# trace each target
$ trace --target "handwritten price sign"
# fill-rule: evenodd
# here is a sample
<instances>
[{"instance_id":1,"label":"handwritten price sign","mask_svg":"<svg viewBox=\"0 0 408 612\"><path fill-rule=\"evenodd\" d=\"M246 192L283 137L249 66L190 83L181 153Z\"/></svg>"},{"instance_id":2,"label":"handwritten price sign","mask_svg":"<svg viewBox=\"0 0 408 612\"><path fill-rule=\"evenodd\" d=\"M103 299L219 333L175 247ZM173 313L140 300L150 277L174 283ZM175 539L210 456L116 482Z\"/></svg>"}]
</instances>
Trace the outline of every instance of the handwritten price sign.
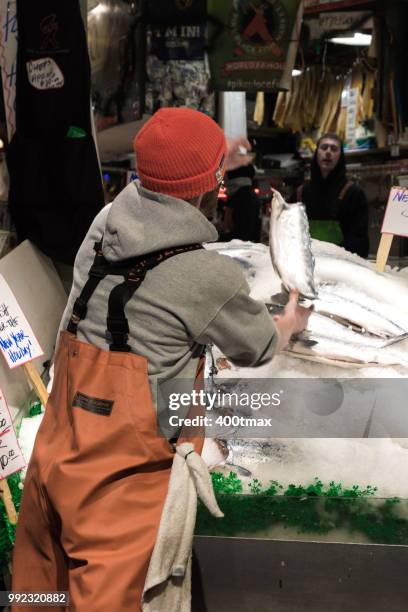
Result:
<instances>
[{"instance_id":1,"label":"handwritten price sign","mask_svg":"<svg viewBox=\"0 0 408 612\"><path fill-rule=\"evenodd\" d=\"M408 237L408 189L404 187L393 187L391 190L387 205L381 232L387 234L392 234L400 236Z\"/></svg>"},{"instance_id":2,"label":"handwritten price sign","mask_svg":"<svg viewBox=\"0 0 408 612\"><path fill-rule=\"evenodd\" d=\"M24 468L26 464L15 434L6 400L0 388L0 480Z\"/></svg>"},{"instance_id":3,"label":"handwritten price sign","mask_svg":"<svg viewBox=\"0 0 408 612\"><path fill-rule=\"evenodd\" d=\"M0 350L3 354L9 367L12 368L19 366L43 355L43 352L29 324L15 298L10 288L1 274L0 276Z\"/></svg>"},{"instance_id":4,"label":"handwritten price sign","mask_svg":"<svg viewBox=\"0 0 408 612\"><path fill-rule=\"evenodd\" d=\"M64 84L64 77L60 69L56 63L52 58L41 58L43 59L29 61L26 65L27 69L28 79L31 85L37 89L42 90L61 88Z\"/></svg>"}]
</instances>

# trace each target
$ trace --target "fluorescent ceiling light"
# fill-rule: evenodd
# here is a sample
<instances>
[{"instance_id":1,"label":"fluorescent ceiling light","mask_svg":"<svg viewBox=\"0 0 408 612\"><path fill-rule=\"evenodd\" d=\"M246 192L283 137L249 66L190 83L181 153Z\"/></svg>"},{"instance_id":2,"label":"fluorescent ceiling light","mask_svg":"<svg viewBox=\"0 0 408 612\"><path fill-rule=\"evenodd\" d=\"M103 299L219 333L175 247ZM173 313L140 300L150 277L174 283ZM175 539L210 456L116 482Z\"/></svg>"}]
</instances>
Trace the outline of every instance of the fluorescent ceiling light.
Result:
<instances>
[{"instance_id":1,"label":"fluorescent ceiling light","mask_svg":"<svg viewBox=\"0 0 408 612\"><path fill-rule=\"evenodd\" d=\"M293 69L292 72L292 77L296 77L302 74L302 70L298 69Z\"/></svg>"},{"instance_id":2,"label":"fluorescent ceiling light","mask_svg":"<svg viewBox=\"0 0 408 612\"><path fill-rule=\"evenodd\" d=\"M337 37L329 39L329 42L346 45L361 46L368 46L371 44L372 36L371 34L364 34L359 32L355 32L353 36L341 37Z\"/></svg>"}]
</instances>

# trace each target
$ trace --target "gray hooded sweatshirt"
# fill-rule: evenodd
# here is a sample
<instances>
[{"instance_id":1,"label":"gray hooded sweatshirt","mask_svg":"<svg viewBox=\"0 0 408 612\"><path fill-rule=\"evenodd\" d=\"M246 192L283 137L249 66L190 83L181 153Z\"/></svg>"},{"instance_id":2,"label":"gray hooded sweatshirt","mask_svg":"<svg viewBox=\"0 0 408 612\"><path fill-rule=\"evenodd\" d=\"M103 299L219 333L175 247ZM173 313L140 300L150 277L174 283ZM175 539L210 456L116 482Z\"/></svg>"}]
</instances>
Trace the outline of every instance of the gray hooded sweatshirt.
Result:
<instances>
[{"instance_id":1,"label":"gray hooded sweatshirt","mask_svg":"<svg viewBox=\"0 0 408 612\"><path fill-rule=\"evenodd\" d=\"M249 297L249 287L238 264L231 259L214 251L200 250L173 256L150 271L125 308L130 330L128 342L133 352L147 358L149 379L154 401L156 397L156 381L176 378L193 379L202 345L214 342L231 361L239 365L252 366L258 365L272 358L276 350L278 336L273 321L264 304ZM85 283L94 258L94 243L103 239L103 253L108 262L116 262L170 247L215 241L218 236L214 227L197 208L182 200L145 189L136 181L126 187L111 204L105 206L95 219L75 259L73 286L61 324L61 329L66 329L73 306ZM105 338L108 297L113 287L123 281L119 276L108 276L100 282L89 302L86 319L79 323L77 336L81 340L107 350L109 347Z\"/></svg>"}]
</instances>

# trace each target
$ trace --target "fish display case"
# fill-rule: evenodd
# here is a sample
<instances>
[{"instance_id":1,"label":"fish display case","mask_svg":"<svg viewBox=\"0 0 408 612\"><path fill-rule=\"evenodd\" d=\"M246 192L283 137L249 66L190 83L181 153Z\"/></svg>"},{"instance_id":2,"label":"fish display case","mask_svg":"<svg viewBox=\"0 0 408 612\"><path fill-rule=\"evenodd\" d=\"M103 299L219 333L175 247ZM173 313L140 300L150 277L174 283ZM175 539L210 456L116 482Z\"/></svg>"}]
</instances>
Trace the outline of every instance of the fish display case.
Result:
<instances>
[{"instance_id":1,"label":"fish display case","mask_svg":"<svg viewBox=\"0 0 408 612\"><path fill-rule=\"evenodd\" d=\"M408 421L406 417L406 383L408 376L407 304L408 286L406 272L387 269L385 274L376 274L373 264L330 244L313 241L314 277L318 296L303 347L293 346L258 368L239 367L227 360L219 347L213 347L207 364L208 390L266 391L273 382L273 389L284 390L285 401L272 412L269 408L255 414L273 415L271 434L240 438L240 430L213 436L214 456L220 439L228 447L211 477L223 518L214 518L199 504L196 528L195 550L201 575L207 612L305 612L343 612L345 607L354 612L402 612L408 609L408 585L405 574L408 561ZM280 292L281 279L273 272L267 247L236 242L215 247L220 253L235 259L245 273L253 297L269 306ZM384 327L400 321L399 330ZM392 291L386 288L389 282L396 283ZM330 291L337 292L337 306Z\"/></svg>"},{"instance_id":2,"label":"fish display case","mask_svg":"<svg viewBox=\"0 0 408 612\"><path fill-rule=\"evenodd\" d=\"M213 517L204 506L198 506L197 535L229 537L250 537L272 539L322 541L335 541L348 543L394 545L408 546L408 499L401 499L397 497L383 498L377 497L375 487L368 485L364 490L357 485L348 488L332 482L327 487L318 479L308 486L289 485L286 489L276 481L271 481L268 487L263 488L260 482L256 479L249 484L250 492L244 495L241 481L233 471L227 476L213 472L213 483L219 505L224 514L224 518L220 519Z\"/></svg>"},{"instance_id":3,"label":"fish display case","mask_svg":"<svg viewBox=\"0 0 408 612\"><path fill-rule=\"evenodd\" d=\"M193 542L203 593L201 609L211 612L342 612L346 609L355 612L403 612L407 609L408 587L406 576L408 557L408 547L258 539L197 536Z\"/></svg>"},{"instance_id":4,"label":"fish display case","mask_svg":"<svg viewBox=\"0 0 408 612\"><path fill-rule=\"evenodd\" d=\"M326 488L317 477L309 486L290 486L286 488L273 480L266 489L256 478L249 484L249 493L243 494L242 482L235 472L211 474L218 503L224 514L223 518L214 518L203 505L199 504L196 528L195 549L202 581L207 612L270 612L301 612L308 610L315 612L341 612L346 605L352 611L401 612L407 609L408 587L406 576L408 557L408 499L377 497L375 487L369 486L363 489L356 485L348 488L332 482Z\"/></svg>"},{"instance_id":5,"label":"fish display case","mask_svg":"<svg viewBox=\"0 0 408 612\"><path fill-rule=\"evenodd\" d=\"M408 591L405 568L408 561L407 439L347 438L240 440L233 438L227 442L230 450L225 460L211 475L216 498L225 517L215 519L200 502L197 515L195 549L202 577L207 611L290 612L339 612L346 606L355 611L385 612L406 610Z\"/></svg>"}]
</instances>

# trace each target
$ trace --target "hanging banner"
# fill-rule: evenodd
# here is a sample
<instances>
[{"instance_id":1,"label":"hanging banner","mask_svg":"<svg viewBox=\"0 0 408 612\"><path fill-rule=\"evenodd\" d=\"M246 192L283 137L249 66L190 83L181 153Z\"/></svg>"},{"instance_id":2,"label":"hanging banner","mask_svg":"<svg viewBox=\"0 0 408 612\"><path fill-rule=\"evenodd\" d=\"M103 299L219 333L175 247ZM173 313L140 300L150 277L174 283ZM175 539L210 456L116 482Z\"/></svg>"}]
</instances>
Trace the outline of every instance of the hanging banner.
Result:
<instances>
[{"instance_id":1,"label":"hanging banner","mask_svg":"<svg viewBox=\"0 0 408 612\"><path fill-rule=\"evenodd\" d=\"M326 33L344 30L351 30L355 29L355 23L363 23L364 19L369 19L372 15L371 13L362 11L344 11L340 12L332 11L334 12L322 13L315 18L318 20L318 27L320 35ZM310 18L311 21L314 18Z\"/></svg>"},{"instance_id":2,"label":"hanging banner","mask_svg":"<svg viewBox=\"0 0 408 612\"><path fill-rule=\"evenodd\" d=\"M282 89L281 80L287 66L288 53L292 43L299 38L294 27L301 2L297 0L226 0L222 3L217 0L208 0L209 26L209 57L213 85L216 90L227 91L275 91Z\"/></svg>"},{"instance_id":3,"label":"hanging banner","mask_svg":"<svg viewBox=\"0 0 408 612\"><path fill-rule=\"evenodd\" d=\"M4 103L7 127L8 140L10 142L16 129L15 108L16 80L17 35L18 34L16 8L16 0L0 0L0 62L3 90Z\"/></svg>"},{"instance_id":4,"label":"hanging banner","mask_svg":"<svg viewBox=\"0 0 408 612\"><path fill-rule=\"evenodd\" d=\"M152 28L151 48L150 52L162 61L177 60L185 60L189 61L204 60L206 43L206 26L198 24L193 25L177 25L169 27L156 27Z\"/></svg>"},{"instance_id":5,"label":"hanging banner","mask_svg":"<svg viewBox=\"0 0 408 612\"><path fill-rule=\"evenodd\" d=\"M350 88L347 93L347 107L346 130L346 141L350 148L353 148L356 144L357 116L358 112L359 92L359 88Z\"/></svg>"},{"instance_id":6,"label":"hanging banner","mask_svg":"<svg viewBox=\"0 0 408 612\"><path fill-rule=\"evenodd\" d=\"M141 119L143 104L143 95L142 74L144 70L144 54L140 47L142 38L144 42L144 31L142 36L140 26L136 25L136 20L132 6L122 0L102 0L93 9L89 10L87 19L89 52L91 64L92 100L97 131L101 131L119 123L127 123Z\"/></svg>"},{"instance_id":7,"label":"hanging banner","mask_svg":"<svg viewBox=\"0 0 408 612\"><path fill-rule=\"evenodd\" d=\"M154 24L159 25L168 26L185 24L189 25L194 24L202 24L206 21L207 11L206 0L139 0L140 13L144 22L150 25Z\"/></svg>"},{"instance_id":8,"label":"hanging banner","mask_svg":"<svg viewBox=\"0 0 408 612\"><path fill-rule=\"evenodd\" d=\"M6 400L0 388L0 480L24 468L26 464L13 427L12 421Z\"/></svg>"},{"instance_id":9,"label":"hanging banner","mask_svg":"<svg viewBox=\"0 0 408 612\"><path fill-rule=\"evenodd\" d=\"M322 11L327 11L341 9L351 7L357 5L363 4L367 4L367 0L305 0L305 13L314 13Z\"/></svg>"}]
</instances>

